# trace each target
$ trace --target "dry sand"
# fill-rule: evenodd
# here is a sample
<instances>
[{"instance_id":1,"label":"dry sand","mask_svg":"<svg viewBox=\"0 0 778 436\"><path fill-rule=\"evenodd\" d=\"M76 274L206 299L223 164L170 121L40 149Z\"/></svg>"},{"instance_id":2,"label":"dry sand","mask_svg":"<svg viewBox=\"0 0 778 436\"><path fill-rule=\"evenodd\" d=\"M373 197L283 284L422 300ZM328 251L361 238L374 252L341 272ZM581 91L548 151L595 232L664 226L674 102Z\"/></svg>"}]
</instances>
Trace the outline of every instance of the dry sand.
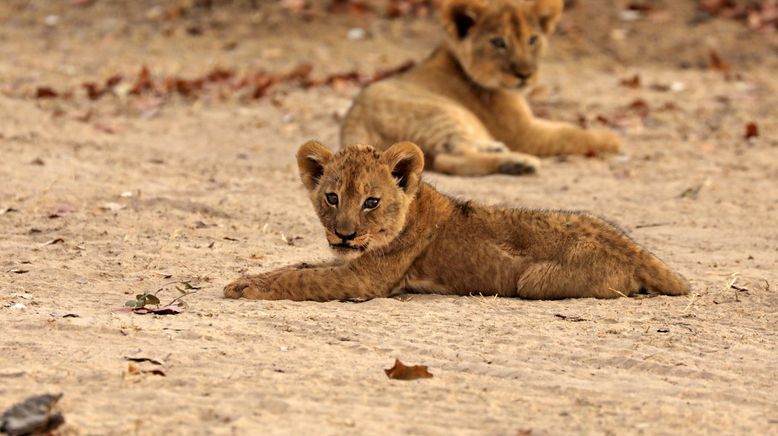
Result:
<instances>
[{"instance_id":1,"label":"dry sand","mask_svg":"<svg viewBox=\"0 0 778 436\"><path fill-rule=\"evenodd\" d=\"M0 4L0 212L0 249L0 411L31 394L63 392L64 434L518 434L672 434L776 434L778 430L778 160L775 34L753 34L737 23L717 20L692 28L686 25L694 9L685 5L638 22L621 22L612 1L587 5L569 15L580 31L558 36L544 68L543 88L532 97L536 111L552 118L570 120L623 113L624 155L600 159L548 159L540 176L468 179L429 174L425 178L444 192L490 204L587 210L609 217L691 280L695 292L684 298L542 301L473 297L408 296L356 304L235 301L221 298L221 287L243 273L259 272L293 262L322 260L329 256L319 225L296 174L292 156L298 145L311 137L336 145L338 120L359 88L350 85L303 90L284 86L257 103L230 96L224 100L175 98L158 108L146 97L86 99L78 84L119 73L131 76L147 63L155 74L201 75L217 65L232 69L284 71L302 61L314 63L314 75L353 69L370 72L424 56L439 38L433 21L366 19L338 16L292 21L274 2L254 10L241 2L160 25L151 1L101 2L85 8L62 2L8 0ZM203 286L179 316L138 315L113 311L137 293L153 291L173 280ZM428 365L435 378L410 382L390 381L383 373L395 360ZM166 376L128 374L128 354L163 359ZM700 67L711 45L718 46L740 80ZM78 91L72 99L38 100L31 96L38 85ZM651 107L645 120L624 108L640 97ZM348 28L365 24L371 36L362 42L346 39ZM746 122L757 122L762 135L748 142L742 138ZM623 88L618 81L639 72L643 87ZM178 294L172 289L161 294L164 302Z\"/></svg>"}]
</instances>

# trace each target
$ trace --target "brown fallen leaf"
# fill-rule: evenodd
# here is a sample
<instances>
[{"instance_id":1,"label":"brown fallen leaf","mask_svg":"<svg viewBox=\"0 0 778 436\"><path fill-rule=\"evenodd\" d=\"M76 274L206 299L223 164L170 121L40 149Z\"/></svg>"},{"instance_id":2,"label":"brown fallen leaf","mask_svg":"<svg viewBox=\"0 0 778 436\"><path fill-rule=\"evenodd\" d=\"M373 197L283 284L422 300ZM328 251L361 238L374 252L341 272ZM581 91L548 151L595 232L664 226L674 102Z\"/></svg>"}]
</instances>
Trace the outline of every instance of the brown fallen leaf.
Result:
<instances>
[{"instance_id":1,"label":"brown fallen leaf","mask_svg":"<svg viewBox=\"0 0 778 436\"><path fill-rule=\"evenodd\" d=\"M641 80L640 75L636 74L635 75L629 78L622 79L620 82L621 85L630 88L636 89L641 87Z\"/></svg>"},{"instance_id":2,"label":"brown fallen leaf","mask_svg":"<svg viewBox=\"0 0 778 436\"><path fill-rule=\"evenodd\" d=\"M598 114L595 119L601 123L611 126L615 126L615 125L608 117L603 114Z\"/></svg>"},{"instance_id":3,"label":"brown fallen leaf","mask_svg":"<svg viewBox=\"0 0 778 436\"><path fill-rule=\"evenodd\" d=\"M153 90L154 86L149 68L145 65L143 65L138 75L138 76L129 93L133 95L139 95L144 92Z\"/></svg>"},{"instance_id":4,"label":"brown fallen leaf","mask_svg":"<svg viewBox=\"0 0 778 436\"><path fill-rule=\"evenodd\" d=\"M716 50L710 48L709 55L709 67L713 70L718 71L724 73L728 73L730 70L730 64L723 59Z\"/></svg>"},{"instance_id":5,"label":"brown fallen leaf","mask_svg":"<svg viewBox=\"0 0 778 436\"><path fill-rule=\"evenodd\" d=\"M406 366L397 358L393 367L384 370L388 378L398 380L414 380L422 378L432 378L433 374L428 371L428 367L423 365Z\"/></svg>"},{"instance_id":6,"label":"brown fallen leaf","mask_svg":"<svg viewBox=\"0 0 778 436\"><path fill-rule=\"evenodd\" d=\"M636 99L630 103L629 108L642 118L646 118L650 112L650 108L648 104L645 100L641 99Z\"/></svg>"},{"instance_id":7,"label":"brown fallen leaf","mask_svg":"<svg viewBox=\"0 0 778 436\"><path fill-rule=\"evenodd\" d=\"M132 309L133 313L141 315L149 314L164 315L174 315L179 314L183 312L183 308L179 306L161 306L156 308L148 307L143 307Z\"/></svg>"},{"instance_id":8,"label":"brown fallen leaf","mask_svg":"<svg viewBox=\"0 0 778 436\"><path fill-rule=\"evenodd\" d=\"M56 312L52 312L49 314L51 317L58 318L79 318L80 316L79 314L72 312L64 312L54 311Z\"/></svg>"},{"instance_id":9,"label":"brown fallen leaf","mask_svg":"<svg viewBox=\"0 0 778 436\"><path fill-rule=\"evenodd\" d=\"M35 97L39 99L43 99L52 98L58 97L60 94L52 88L47 86L41 86L36 89Z\"/></svg>"},{"instance_id":10,"label":"brown fallen leaf","mask_svg":"<svg viewBox=\"0 0 778 436\"><path fill-rule=\"evenodd\" d=\"M759 137L759 130L758 125L754 122L750 122L746 124L745 129L745 133L744 135L745 139L749 139L757 137Z\"/></svg>"},{"instance_id":11,"label":"brown fallen leaf","mask_svg":"<svg viewBox=\"0 0 778 436\"><path fill-rule=\"evenodd\" d=\"M160 359L156 359L144 356L124 356L124 359L129 361L132 362L140 363L147 362L156 365L164 366L164 362Z\"/></svg>"},{"instance_id":12,"label":"brown fallen leaf","mask_svg":"<svg viewBox=\"0 0 778 436\"><path fill-rule=\"evenodd\" d=\"M359 17L363 16L370 11L370 7L367 5L366 0L332 0L327 10L331 13L347 13L354 16Z\"/></svg>"},{"instance_id":13,"label":"brown fallen leaf","mask_svg":"<svg viewBox=\"0 0 778 436\"><path fill-rule=\"evenodd\" d=\"M577 316L573 316L560 314L555 314L554 316L562 320L564 320L572 322L579 322L588 321L585 319Z\"/></svg>"},{"instance_id":14,"label":"brown fallen leaf","mask_svg":"<svg viewBox=\"0 0 778 436\"><path fill-rule=\"evenodd\" d=\"M104 123L103 123L98 122L93 124L93 127L97 130L104 133L109 134L116 134L118 130L114 127Z\"/></svg>"},{"instance_id":15,"label":"brown fallen leaf","mask_svg":"<svg viewBox=\"0 0 778 436\"><path fill-rule=\"evenodd\" d=\"M128 368L127 372L131 375L149 374L153 375L166 376L165 371L161 368L156 367L148 368L143 368L135 363L132 362L128 364Z\"/></svg>"}]
</instances>

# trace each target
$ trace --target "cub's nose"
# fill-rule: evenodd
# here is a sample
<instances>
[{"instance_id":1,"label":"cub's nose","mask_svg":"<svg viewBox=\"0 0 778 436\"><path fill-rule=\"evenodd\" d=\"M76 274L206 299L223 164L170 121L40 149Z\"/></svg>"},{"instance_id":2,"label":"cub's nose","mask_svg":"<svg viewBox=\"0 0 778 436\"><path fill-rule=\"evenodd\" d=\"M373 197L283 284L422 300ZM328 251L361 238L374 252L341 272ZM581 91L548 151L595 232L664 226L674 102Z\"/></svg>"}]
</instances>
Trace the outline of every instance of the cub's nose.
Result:
<instances>
[{"instance_id":1,"label":"cub's nose","mask_svg":"<svg viewBox=\"0 0 778 436\"><path fill-rule=\"evenodd\" d=\"M532 72L520 71L514 71L514 75L518 78L524 81L528 80L532 75Z\"/></svg>"},{"instance_id":2,"label":"cub's nose","mask_svg":"<svg viewBox=\"0 0 778 436\"><path fill-rule=\"evenodd\" d=\"M346 235L342 234L336 230L335 232L336 236L343 240L344 241L350 241L356 238L357 236L357 232L354 232L350 234Z\"/></svg>"},{"instance_id":3,"label":"cub's nose","mask_svg":"<svg viewBox=\"0 0 778 436\"><path fill-rule=\"evenodd\" d=\"M525 81L532 77L535 72L536 68L523 62L511 63L510 68L513 75L521 80Z\"/></svg>"}]
</instances>

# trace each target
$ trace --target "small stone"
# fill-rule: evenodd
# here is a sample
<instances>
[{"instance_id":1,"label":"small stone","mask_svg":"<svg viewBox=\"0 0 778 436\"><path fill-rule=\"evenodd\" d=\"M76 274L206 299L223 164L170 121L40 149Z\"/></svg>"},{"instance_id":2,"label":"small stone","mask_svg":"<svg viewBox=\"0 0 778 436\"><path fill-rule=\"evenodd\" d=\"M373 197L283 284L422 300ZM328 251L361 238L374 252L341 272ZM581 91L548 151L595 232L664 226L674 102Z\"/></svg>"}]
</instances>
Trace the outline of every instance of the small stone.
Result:
<instances>
[{"instance_id":1,"label":"small stone","mask_svg":"<svg viewBox=\"0 0 778 436\"><path fill-rule=\"evenodd\" d=\"M367 35L367 33L365 29L359 28L351 28L347 33L347 39L354 41L355 40L362 40L366 39Z\"/></svg>"}]
</instances>

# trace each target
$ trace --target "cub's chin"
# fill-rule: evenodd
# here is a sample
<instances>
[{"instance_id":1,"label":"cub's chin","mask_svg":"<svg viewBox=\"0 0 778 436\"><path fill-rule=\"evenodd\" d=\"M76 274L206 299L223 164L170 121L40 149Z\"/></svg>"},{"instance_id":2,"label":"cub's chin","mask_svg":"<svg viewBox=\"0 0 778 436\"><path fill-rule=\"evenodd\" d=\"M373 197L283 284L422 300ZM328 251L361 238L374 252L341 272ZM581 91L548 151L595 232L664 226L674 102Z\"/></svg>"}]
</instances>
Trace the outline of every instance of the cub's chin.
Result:
<instances>
[{"instance_id":1,"label":"cub's chin","mask_svg":"<svg viewBox=\"0 0 778 436\"><path fill-rule=\"evenodd\" d=\"M345 260L349 260L357 258L361 256L365 251L366 247L357 247L351 246L344 244L330 244L330 248L337 257Z\"/></svg>"}]
</instances>

